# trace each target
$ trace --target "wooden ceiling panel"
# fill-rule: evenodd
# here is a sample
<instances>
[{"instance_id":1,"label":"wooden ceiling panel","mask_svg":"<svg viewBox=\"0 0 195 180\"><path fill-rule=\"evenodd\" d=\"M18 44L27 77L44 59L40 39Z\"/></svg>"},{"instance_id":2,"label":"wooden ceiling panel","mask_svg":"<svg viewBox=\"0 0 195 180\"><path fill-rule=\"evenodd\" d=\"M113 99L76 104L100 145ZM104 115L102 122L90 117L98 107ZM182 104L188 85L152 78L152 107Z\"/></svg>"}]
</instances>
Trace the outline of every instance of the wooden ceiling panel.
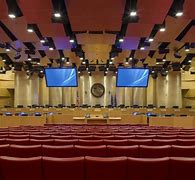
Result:
<instances>
[{"instance_id":1,"label":"wooden ceiling panel","mask_svg":"<svg viewBox=\"0 0 195 180\"><path fill-rule=\"evenodd\" d=\"M172 0L160 0L156 1L152 0L138 0L138 13L140 20L139 18L139 23L154 24L159 24L163 23L164 20L167 14L172 3Z\"/></svg>"},{"instance_id":2,"label":"wooden ceiling panel","mask_svg":"<svg viewBox=\"0 0 195 180\"><path fill-rule=\"evenodd\" d=\"M119 31L121 26L122 18L122 16L124 12L125 1L123 0L97 0L99 1L84 0L80 1L76 0L67 0L66 3L70 21L72 26L73 31L92 30L90 31L104 30L108 30Z\"/></svg>"},{"instance_id":3,"label":"wooden ceiling panel","mask_svg":"<svg viewBox=\"0 0 195 180\"><path fill-rule=\"evenodd\" d=\"M195 42L195 26L193 26L184 37L182 40L182 42L192 42L190 43Z\"/></svg>"},{"instance_id":4,"label":"wooden ceiling panel","mask_svg":"<svg viewBox=\"0 0 195 180\"><path fill-rule=\"evenodd\" d=\"M78 34L76 35L77 39L77 42L80 44L107 44L109 45L114 44L116 37L116 35L112 34Z\"/></svg>"}]
</instances>

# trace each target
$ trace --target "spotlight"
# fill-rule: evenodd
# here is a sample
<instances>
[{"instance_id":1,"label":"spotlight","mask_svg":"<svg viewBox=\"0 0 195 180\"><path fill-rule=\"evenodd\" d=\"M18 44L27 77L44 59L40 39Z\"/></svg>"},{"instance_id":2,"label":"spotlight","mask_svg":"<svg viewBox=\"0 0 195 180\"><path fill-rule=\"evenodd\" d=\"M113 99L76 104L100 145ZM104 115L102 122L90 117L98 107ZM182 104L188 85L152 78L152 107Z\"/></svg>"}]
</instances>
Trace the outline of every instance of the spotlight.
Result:
<instances>
[{"instance_id":1,"label":"spotlight","mask_svg":"<svg viewBox=\"0 0 195 180\"><path fill-rule=\"evenodd\" d=\"M164 57L162 61L165 62L166 62L166 59Z\"/></svg>"},{"instance_id":2,"label":"spotlight","mask_svg":"<svg viewBox=\"0 0 195 180\"><path fill-rule=\"evenodd\" d=\"M191 60L187 61L190 63L193 61Z\"/></svg>"},{"instance_id":3,"label":"spotlight","mask_svg":"<svg viewBox=\"0 0 195 180\"><path fill-rule=\"evenodd\" d=\"M114 60L114 57L112 57L111 60Z\"/></svg>"},{"instance_id":4,"label":"spotlight","mask_svg":"<svg viewBox=\"0 0 195 180\"><path fill-rule=\"evenodd\" d=\"M52 51L55 49L53 47L49 47L49 50Z\"/></svg>"},{"instance_id":5,"label":"spotlight","mask_svg":"<svg viewBox=\"0 0 195 180\"><path fill-rule=\"evenodd\" d=\"M66 61L66 64L70 64L70 62L68 58Z\"/></svg>"},{"instance_id":6,"label":"spotlight","mask_svg":"<svg viewBox=\"0 0 195 180\"><path fill-rule=\"evenodd\" d=\"M140 47L140 50L145 50L145 47Z\"/></svg>"},{"instance_id":7,"label":"spotlight","mask_svg":"<svg viewBox=\"0 0 195 180\"><path fill-rule=\"evenodd\" d=\"M161 62L156 62L157 65L161 64L159 63Z\"/></svg>"},{"instance_id":8,"label":"spotlight","mask_svg":"<svg viewBox=\"0 0 195 180\"><path fill-rule=\"evenodd\" d=\"M10 48L6 48L6 51L9 52L10 52Z\"/></svg>"},{"instance_id":9,"label":"spotlight","mask_svg":"<svg viewBox=\"0 0 195 180\"><path fill-rule=\"evenodd\" d=\"M83 59L82 64L86 64L85 59L84 61Z\"/></svg>"},{"instance_id":10,"label":"spotlight","mask_svg":"<svg viewBox=\"0 0 195 180\"><path fill-rule=\"evenodd\" d=\"M4 62L6 62L6 59L1 60Z\"/></svg>"},{"instance_id":11,"label":"spotlight","mask_svg":"<svg viewBox=\"0 0 195 180\"><path fill-rule=\"evenodd\" d=\"M185 47L185 51L188 52L190 51L190 44L188 43L186 43Z\"/></svg>"},{"instance_id":12,"label":"spotlight","mask_svg":"<svg viewBox=\"0 0 195 180\"><path fill-rule=\"evenodd\" d=\"M28 53L28 61L31 61L32 59Z\"/></svg>"},{"instance_id":13,"label":"spotlight","mask_svg":"<svg viewBox=\"0 0 195 180\"><path fill-rule=\"evenodd\" d=\"M40 65L40 62L37 62L37 65Z\"/></svg>"},{"instance_id":14,"label":"spotlight","mask_svg":"<svg viewBox=\"0 0 195 180\"><path fill-rule=\"evenodd\" d=\"M105 71L105 74L109 73L107 72L109 71Z\"/></svg>"},{"instance_id":15,"label":"spotlight","mask_svg":"<svg viewBox=\"0 0 195 180\"><path fill-rule=\"evenodd\" d=\"M56 18L60 18L61 16L61 14L57 12L55 13L54 14L54 15Z\"/></svg>"},{"instance_id":16,"label":"spotlight","mask_svg":"<svg viewBox=\"0 0 195 180\"><path fill-rule=\"evenodd\" d=\"M78 71L78 74L80 74L80 71Z\"/></svg>"},{"instance_id":17,"label":"spotlight","mask_svg":"<svg viewBox=\"0 0 195 180\"><path fill-rule=\"evenodd\" d=\"M34 32L33 31L33 29L31 28L29 28L26 30L30 33Z\"/></svg>"},{"instance_id":18,"label":"spotlight","mask_svg":"<svg viewBox=\"0 0 195 180\"><path fill-rule=\"evenodd\" d=\"M134 58L130 57L129 60L132 60Z\"/></svg>"},{"instance_id":19,"label":"spotlight","mask_svg":"<svg viewBox=\"0 0 195 180\"><path fill-rule=\"evenodd\" d=\"M129 61L127 57L125 64L128 65L129 63Z\"/></svg>"},{"instance_id":20,"label":"spotlight","mask_svg":"<svg viewBox=\"0 0 195 180\"><path fill-rule=\"evenodd\" d=\"M45 40L43 39L40 40L41 43L45 43Z\"/></svg>"},{"instance_id":21,"label":"spotlight","mask_svg":"<svg viewBox=\"0 0 195 180\"><path fill-rule=\"evenodd\" d=\"M191 50L188 48L186 48L185 51L188 52Z\"/></svg>"},{"instance_id":22,"label":"spotlight","mask_svg":"<svg viewBox=\"0 0 195 180\"><path fill-rule=\"evenodd\" d=\"M131 11L130 14L131 17L133 17L137 16L137 12L135 11Z\"/></svg>"},{"instance_id":23,"label":"spotlight","mask_svg":"<svg viewBox=\"0 0 195 180\"><path fill-rule=\"evenodd\" d=\"M83 60L83 57L80 57L80 60Z\"/></svg>"},{"instance_id":24,"label":"spotlight","mask_svg":"<svg viewBox=\"0 0 195 180\"><path fill-rule=\"evenodd\" d=\"M60 59L64 61L65 59L65 57L63 57Z\"/></svg>"},{"instance_id":25,"label":"spotlight","mask_svg":"<svg viewBox=\"0 0 195 180\"><path fill-rule=\"evenodd\" d=\"M40 70L40 73L43 73L43 70Z\"/></svg>"},{"instance_id":26,"label":"spotlight","mask_svg":"<svg viewBox=\"0 0 195 180\"><path fill-rule=\"evenodd\" d=\"M12 19L16 18L16 15L12 13L11 13L7 16L10 16L8 17Z\"/></svg>"},{"instance_id":27,"label":"spotlight","mask_svg":"<svg viewBox=\"0 0 195 180\"><path fill-rule=\"evenodd\" d=\"M160 32L164 32L166 30L165 27L161 27L160 30Z\"/></svg>"},{"instance_id":28,"label":"spotlight","mask_svg":"<svg viewBox=\"0 0 195 180\"><path fill-rule=\"evenodd\" d=\"M69 41L70 43L74 43L74 39L70 39Z\"/></svg>"},{"instance_id":29,"label":"spotlight","mask_svg":"<svg viewBox=\"0 0 195 180\"><path fill-rule=\"evenodd\" d=\"M109 63L110 65L113 64L112 60L110 60Z\"/></svg>"},{"instance_id":30,"label":"spotlight","mask_svg":"<svg viewBox=\"0 0 195 180\"><path fill-rule=\"evenodd\" d=\"M124 40L125 39L121 38L120 37L119 42L124 42Z\"/></svg>"},{"instance_id":31,"label":"spotlight","mask_svg":"<svg viewBox=\"0 0 195 180\"><path fill-rule=\"evenodd\" d=\"M153 38L148 38L150 39L147 41L152 42L155 40Z\"/></svg>"},{"instance_id":32,"label":"spotlight","mask_svg":"<svg viewBox=\"0 0 195 180\"><path fill-rule=\"evenodd\" d=\"M183 12L181 11L179 11L176 13L176 17L181 17L183 14Z\"/></svg>"}]
</instances>

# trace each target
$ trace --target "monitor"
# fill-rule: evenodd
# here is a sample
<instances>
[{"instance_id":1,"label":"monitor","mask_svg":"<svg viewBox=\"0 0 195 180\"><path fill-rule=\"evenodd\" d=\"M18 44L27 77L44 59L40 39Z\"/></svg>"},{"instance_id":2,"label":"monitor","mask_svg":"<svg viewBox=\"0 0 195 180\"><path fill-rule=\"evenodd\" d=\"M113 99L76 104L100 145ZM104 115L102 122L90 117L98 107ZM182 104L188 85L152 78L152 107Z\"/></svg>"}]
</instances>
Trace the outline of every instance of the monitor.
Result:
<instances>
[{"instance_id":1,"label":"monitor","mask_svg":"<svg viewBox=\"0 0 195 180\"><path fill-rule=\"evenodd\" d=\"M117 87L147 87L148 85L149 73L149 69L133 68L118 68L118 70L116 84Z\"/></svg>"},{"instance_id":2,"label":"monitor","mask_svg":"<svg viewBox=\"0 0 195 180\"><path fill-rule=\"evenodd\" d=\"M45 73L46 83L47 87L76 87L78 86L77 77L77 72L76 68L45 68Z\"/></svg>"}]
</instances>

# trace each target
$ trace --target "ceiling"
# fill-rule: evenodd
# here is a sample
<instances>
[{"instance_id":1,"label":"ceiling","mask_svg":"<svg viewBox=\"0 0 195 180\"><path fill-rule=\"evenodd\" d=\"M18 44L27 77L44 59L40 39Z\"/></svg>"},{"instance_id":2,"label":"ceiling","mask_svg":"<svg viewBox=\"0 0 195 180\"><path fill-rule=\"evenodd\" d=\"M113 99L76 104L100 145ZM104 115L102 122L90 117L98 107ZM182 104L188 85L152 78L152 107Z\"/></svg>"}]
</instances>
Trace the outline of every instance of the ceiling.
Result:
<instances>
[{"instance_id":1,"label":"ceiling","mask_svg":"<svg viewBox=\"0 0 195 180\"><path fill-rule=\"evenodd\" d=\"M35 54L30 56L35 59L40 60L40 65L44 66L56 59L60 59L62 56L69 57L70 61L79 65L81 62L80 57L84 57L84 59L88 59L90 64L96 63L98 59L100 63L105 64L108 59L112 58L115 64L124 63L126 59L131 57L136 60L137 66L143 66L143 64L150 66L163 66L166 62L162 62L162 58L166 58L167 64L177 62L186 65L192 64L188 61L193 59L195 56L195 50L194 46L195 40L195 14L194 10L195 4L195 0L159 0L157 1L151 0L74 0L10 0L1 0L0 13L0 43L4 44L6 43L12 46L16 50L12 49L8 53L5 48L0 48L0 55L7 54L11 61L27 61L28 55L25 50L34 50ZM172 15L173 10L177 9L177 2L181 2L183 9L183 16L179 17ZM137 14L137 20L131 19L129 12L136 8ZM14 10L18 13L17 17L12 19L7 16ZM165 32L160 32L158 27L164 23L166 28ZM20 51L21 58L17 60L13 59L16 55L16 51ZM63 16L60 18L56 18L52 15L57 11ZM31 33L26 30L29 25L33 25L34 31ZM186 52L184 46L191 45L190 51ZM45 37L47 43L41 43L40 40ZM152 36L154 42L148 42L148 38ZM125 42L119 43L119 37L123 38ZM73 38L76 43L70 43L69 40ZM50 45L54 46L54 50L49 50ZM145 46L145 51L139 48ZM176 59L175 54L179 56Z\"/></svg>"}]
</instances>

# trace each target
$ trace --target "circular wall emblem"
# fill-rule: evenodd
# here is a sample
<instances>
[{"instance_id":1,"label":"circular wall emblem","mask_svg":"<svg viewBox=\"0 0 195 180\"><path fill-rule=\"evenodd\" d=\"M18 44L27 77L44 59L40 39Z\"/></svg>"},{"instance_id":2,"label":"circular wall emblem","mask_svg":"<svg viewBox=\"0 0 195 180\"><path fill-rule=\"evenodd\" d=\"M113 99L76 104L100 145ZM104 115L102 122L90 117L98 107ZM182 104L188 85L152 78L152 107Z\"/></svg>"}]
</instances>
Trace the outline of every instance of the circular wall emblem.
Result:
<instances>
[{"instance_id":1,"label":"circular wall emblem","mask_svg":"<svg viewBox=\"0 0 195 180\"><path fill-rule=\"evenodd\" d=\"M98 98L103 96L105 92L105 87L103 85L99 83L94 83L96 84L93 84L91 88L91 92L93 96Z\"/></svg>"}]
</instances>

